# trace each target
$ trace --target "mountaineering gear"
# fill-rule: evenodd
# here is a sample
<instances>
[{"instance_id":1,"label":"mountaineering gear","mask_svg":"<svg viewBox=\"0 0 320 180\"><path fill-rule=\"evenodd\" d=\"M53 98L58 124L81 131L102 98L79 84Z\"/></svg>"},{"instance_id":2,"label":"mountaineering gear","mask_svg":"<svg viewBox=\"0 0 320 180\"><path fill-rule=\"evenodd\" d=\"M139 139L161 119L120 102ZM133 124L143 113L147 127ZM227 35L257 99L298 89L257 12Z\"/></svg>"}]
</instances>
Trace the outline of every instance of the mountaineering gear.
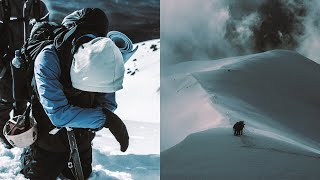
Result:
<instances>
[{"instance_id":1,"label":"mountaineering gear","mask_svg":"<svg viewBox=\"0 0 320 180\"><path fill-rule=\"evenodd\" d=\"M120 148L122 152L125 152L127 149L129 145L129 138L127 130L125 125L123 122L117 115L106 109L103 109L103 111L107 118L107 120L104 126L104 127L109 128L110 132L113 134L116 139L120 144L121 148Z\"/></svg>"},{"instance_id":2,"label":"mountaineering gear","mask_svg":"<svg viewBox=\"0 0 320 180\"><path fill-rule=\"evenodd\" d=\"M27 25L24 29L24 24L29 24L30 19L45 20L49 18L48 16L49 14L47 9L45 5L42 1L38 0L30 0L26 1L20 0L1 0L0 5L0 132L3 132L3 128L6 123L10 118L9 114L13 108L14 111L13 114L16 115L22 114L26 108L26 101L18 101L14 102L12 95L12 81L10 67L10 62L14 56L14 52L16 49L20 49L24 42L24 37L28 37L31 26ZM7 148L13 147L6 139L2 133L0 133L1 140L5 143ZM21 13L24 11L24 15Z\"/></svg>"},{"instance_id":3,"label":"mountaineering gear","mask_svg":"<svg viewBox=\"0 0 320 180\"><path fill-rule=\"evenodd\" d=\"M106 15L101 9L95 8L83 8L85 9L78 10L66 16L63 20L61 24L67 28L71 30L69 31L67 36L71 36L70 35L75 33L78 31L88 31L86 32L82 32L81 34L93 33L97 36L103 37L107 35L109 25L109 21Z\"/></svg>"},{"instance_id":4,"label":"mountaineering gear","mask_svg":"<svg viewBox=\"0 0 320 180\"><path fill-rule=\"evenodd\" d=\"M133 44L131 40L124 34L118 31L111 31L107 33L107 37L111 39L116 45L119 49L123 57L124 61L125 64L133 54L137 51L138 47L137 45L135 49L133 49Z\"/></svg>"},{"instance_id":5,"label":"mountaineering gear","mask_svg":"<svg viewBox=\"0 0 320 180\"><path fill-rule=\"evenodd\" d=\"M17 147L23 148L28 146L32 144L36 141L37 137L37 129L36 127L37 123L35 119L31 116L29 116L31 105L29 105L27 109L23 115L19 115L14 117L7 122L3 130L3 133L6 138L11 145Z\"/></svg>"},{"instance_id":6,"label":"mountaineering gear","mask_svg":"<svg viewBox=\"0 0 320 180\"><path fill-rule=\"evenodd\" d=\"M61 33L57 35L54 41L54 45L58 55L58 57L64 61L60 61L61 74L64 75L60 77L60 81L64 88L67 95L69 90L75 90L72 86L70 75L70 69L72 62L73 58L73 54L77 51L76 47L79 47L74 45L77 40L84 35L88 34L92 34L96 36L96 37L100 36L102 37L106 35L108 27L108 22L107 17L103 11L99 9L95 8L86 8L84 9L78 10L64 18L62 25L66 25L66 26L71 29L67 29ZM89 38L87 42L88 42L94 38ZM86 43L85 41L81 43Z\"/></svg>"},{"instance_id":7,"label":"mountaineering gear","mask_svg":"<svg viewBox=\"0 0 320 180\"><path fill-rule=\"evenodd\" d=\"M66 128L67 130L68 139L70 147L70 159L68 160L72 160L72 162L70 161L68 162L68 166L77 180L84 180L82 167L81 166L81 162L78 149L77 146L75 135L72 129L70 128Z\"/></svg>"},{"instance_id":8,"label":"mountaineering gear","mask_svg":"<svg viewBox=\"0 0 320 180\"><path fill-rule=\"evenodd\" d=\"M33 180L52 180L57 178L61 174L66 178L71 179L75 179L71 171L68 166L69 159L71 154L63 152L50 152L43 149L35 145L31 145L31 147L25 148L20 158L22 167L21 173L27 178ZM88 179L92 171L92 148L88 146L88 149L83 150L79 152L84 178Z\"/></svg>"},{"instance_id":9,"label":"mountaineering gear","mask_svg":"<svg viewBox=\"0 0 320 180\"><path fill-rule=\"evenodd\" d=\"M16 147L23 148L28 146L32 144L36 141L37 137L37 130L36 126L37 124L34 118L32 117L28 118L30 119L30 129L25 129L27 128L23 125L25 124L20 125L16 125L19 124L16 122L20 121L24 121L25 120L25 116L19 115L8 121L4 128L4 132L3 132L6 138L11 145ZM9 134L10 130L12 132Z\"/></svg>"},{"instance_id":10,"label":"mountaineering gear","mask_svg":"<svg viewBox=\"0 0 320 180\"><path fill-rule=\"evenodd\" d=\"M13 85L12 87L13 97L15 101L23 101L27 100L27 93L23 93L26 92L27 84L25 83L26 71L25 65L21 57L20 50L16 50L15 52L15 56L12 61L11 64L12 81ZM23 92L18 92L21 91Z\"/></svg>"},{"instance_id":11,"label":"mountaineering gear","mask_svg":"<svg viewBox=\"0 0 320 180\"><path fill-rule=\"evenodd\" d=\"M114 43L111 39L103 37L98 37L82 45L74 55L74 59L70 71L71 81L74 88L84 91L95 92L110 93L115 92L123 88L122 87L125 69L124 66L123 58L119 49Z\"/></svg>"},{"instance_id":12,"label":"mountaineering gear","mask_svg":"<svg viewBox=\"0 0 320 180\"><path fill-rule=\"evenodd\" d=\"M15 53L15 57L12 61L12 66L16 68L22 68L22 64L21 55L19 50L16 50Z\"/></svg>"},{"instance_id":13,"label":"mountaineering gear","mask_svg":"<svg viewBox=\"0 0 320 180\"><path fill-rule=\"evenodd\" d=\"M15 89L14 94L22 94L31 104L31 96L38 93L35 91L34 76L34 62L37 56L45 46L53 43L53 40L56 35L64 29L55 23L51 22L37 22L32 29L30 34L30 38L28 38L26 42L21 49L22 58L24 73L13 79L26 79L22 82L19 82L25 86L25 88Z\"/></svg>"},{"instance_id":14,"label":"mountaineering gear","mask_svg":"<svg viewBox=\"0 0 320 180\"><path fill-rule=\"evenodd\" d=\"M44 22L38 22L30 36L31 37L27 40L22 49L22 57L19 49L15 51L15 57L12 61L11 66L12 80L13 84L12 89L15 102L22 101L28 101L31 105L33 96L31 84L33 76L33 68L34 62L31 57L37 55L40 51L41 45L46 44L51 38L51 34L46 31L42 31L52 28L57 29L58 26L55 24L51 24ZM34 126L29 130L24 133L18 135L10 136L14 134L4 135L11 145L18 147L23 147L27 146L31 144L36 141L37 135L36 122L30 114L30 104L26 110L25 110L23 115L16 116L12 119L26 119L26 121L32 120ZM13 121L11 120L6 123L7 126L11 125ZM8 128L6 126L3 131L5 133ZM23 123L20 125L25 125L28 123ZM29 127L25 127L26 131ZM42 35L46 33L46 36ZM53 42L51 39L51 43Z\"/></svg>"}]
</instances>

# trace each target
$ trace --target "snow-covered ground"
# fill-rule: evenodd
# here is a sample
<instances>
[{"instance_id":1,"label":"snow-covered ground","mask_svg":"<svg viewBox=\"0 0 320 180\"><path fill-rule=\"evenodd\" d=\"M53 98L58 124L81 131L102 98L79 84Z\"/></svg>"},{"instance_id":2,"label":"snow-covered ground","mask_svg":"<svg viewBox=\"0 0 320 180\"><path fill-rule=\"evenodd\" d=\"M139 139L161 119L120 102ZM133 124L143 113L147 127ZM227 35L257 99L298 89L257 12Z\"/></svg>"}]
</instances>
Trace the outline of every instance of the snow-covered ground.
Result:
<instances>
[{"instance_id":1,"label":"snow-covered ground","mask_svg":"<svg viewBox=\"0 0 320 180\"><path fill-rule=\"evenodd\" d=\"M118 108L116 112L124 121L127 126L130 138L130 144L128 149L124 154L120 150L119 144L115 139L108 129L104 129L98 132L93 142L93 172L90 180L104 180L108 179L131 180L135 179L140 180L153 180L160 179L160 96L159 92L160 84L160 39L138 43L139 47L138 51L134 54L126 64L126 73L124 81L124 89L117 94L117 98ZM6 149L0 143L0 180L16 180L25 179L19 174L20 166L20 155L23 149L15 148L10 150Z\"/></svg>"},{"instance_id":2,"label":"snow-covered ground","mask_svg":"<svg viewBox=\"0 0 320 180\"><path fill-rule=\"evenodd\" d=\"M125 65L126 69L126 74L123 84L124 88L118 92L117 96L118 106L116 113L120 114L123 119L138 121L148 122L153 123L160 123L160 39L154 40L138 43L139 49L130 59Z\"/></svg>"},{"instance_id":3,"label":"snow-covered ground","mask_svg":"<svg viewBox=\"0 0 320 180\"><path fill-rule=\"evenodd\" d=\"M193 61L181 63L166 69L161 78L161 111L167 112L161 119L161 176L165 179L250 179L277 179L281 180L292 179L319 179L320 173L317 168L320 164L320 135L319 131L320 123L319 119L320 115L319 107L320 103L320 65L292 51L276 50L263 53L211 61ZM238 137L233 136L232 125L239 120L244 120L246 124L244 136ZM174 111L170 109L174 107Z\"/></svg>"},{"instance_id":4,"label":"snow-covered ground","mask_svg":"<svg viewBox=\"0 0 320 180\"><path fill-rule=\"evenodd\" d=\"M161 152L161 178L168 180L187 179L222 179L224 180L235 179L258 180L256 179L266 180L270 179L275 180L303 180L301 179L315 180L319 179L319 172L320 158L319 154L311 153L294 145L265 136L257 133L253 130L246 131L245 135L238 137L234 137L231 131L231 127L227 128L217 128L194 134L189 136L181 143L167 151Z\"/></svg>"}]
</instances>

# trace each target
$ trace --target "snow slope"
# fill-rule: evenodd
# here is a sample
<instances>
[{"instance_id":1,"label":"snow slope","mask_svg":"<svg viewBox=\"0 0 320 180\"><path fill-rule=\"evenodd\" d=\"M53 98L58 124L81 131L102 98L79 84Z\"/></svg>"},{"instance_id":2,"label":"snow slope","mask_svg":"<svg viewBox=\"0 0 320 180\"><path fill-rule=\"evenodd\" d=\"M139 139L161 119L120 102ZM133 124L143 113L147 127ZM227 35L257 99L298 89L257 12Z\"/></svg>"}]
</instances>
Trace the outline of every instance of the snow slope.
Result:
<instances>
[{"instance_id":1,"label":"snow slope","mask_svg":"<svg viewBox=\"0 0 320 180\"><path fill-rule=\"evenodd\" d=\"M169 77L169 79L161 78L161 147L161 151L170 147L181 141L188 135L191 133L200 131L219 125L222 121L222 116L218 113L216 109L212 108L212 103L208 97L207 93L201 88L201 86L193 76L188 75L186 76L182 75L178 75L173 77Z\"/></svg>"},{"instance_id":2,"label":"snow slope","mask_svg":"<svg viewBox=\"0 0 320 180\"><path fill-rule=\"evenodd\" d=\"M282 180L300 180L302 179L315 180L319 179L320 155L308 152L295 146L251 131L246 131L245 135L238 137L234 137L230 128L216 128L190 135L184 141L170 149L161 153L161 178L166 180L173 179L221 179L225 180L234 179L243 179L252 180L263 179Z\"/></svg>"},{"instance_id":3,"label":"snow slope","mask_svg":"<svg viewBox=\"0 0 320 180\"><path fill-rule=\"evenodd\" d=\"M124 89L117 93L117 98L118 108L116 112L124 121L127 127L130 137L130 144L128 149L124 154L120 150L120 146L108 129L104 129L98 132L93 142L93 172L90 179L93 180L117 179L121 180L146 179L151 180L160 179L160 122L159 107L160 105L159 90L160 74L159 76L160 60L160 40L156 39L136 44L134 45L139 45L139 50L129 60L126 65L127 70L124 80ZM0 143L0 180L18 180L25 179L19 174L20 168L20 155L23 149L15 148L9 150L5 149ZM138 69L135 74L129 73L129 69Z\"/></svg>"},{"instance_id":4,"label":"snow slope","mask_svg":"<svg viewBox=\"0 0 320 180\"><path fill-rule=\"evenodd\" d=\"M136 44L139 46L138 51L131 57L125 65L126 69L126 73L123 84L124 88L117 93L118 108L115 112L121 114L121 117L128 120L148 122L160 123L160 40L152 40Z\"/></svg>"},{"instance_id":5,"label":"snow slope","mask_svg":"<svg viewBox=\"0 0 320 180\"><path fill-rule=\"evenodd\" d=\"M194 108L187 105L175 107L176 113L167 114L166 118L162 118L162 126L170 127L177 123L185 130L165 129L171 133L161 134L161 138L165 140L161 142L161 175L169 179L191 175L187 177L207 177L223 179L230 179L234 177L230 172L239 173L241 177L248 179L317 179L320 174L312 168L320 165L320 136L318 132L320 112L318 108L320 103L320 83L320 66L312 61L292 51L276 50L263 53L211 61L192 61L170 67L164 74L162 78L162 97L168 97L161 101L161 108L165 107L178 100L181 95L185 96L184 102L191 104L199 104ZM232 136L232 125L238 120L244 120L246 124L245 136L240 138ZM192 135L181 143L181 139L205 127L214 129L205 132ZM202 99L211 103L202 105L201 100L189 95L203 92ZM171 136L179 136L182 138L171 141L164 141L170 138L167 134ZM195 117L194 113L204 111L203 117ZM188 86L178 87L183 83L194 82ZM184 119L174 115L179 113L184 114ZM211 119L210 123L203 119ZM194 168L198 171L189 171ZM235 161L231 157L237 157ZM183 127L188 125L189 129Z\"/></svg>"}]
</instances>

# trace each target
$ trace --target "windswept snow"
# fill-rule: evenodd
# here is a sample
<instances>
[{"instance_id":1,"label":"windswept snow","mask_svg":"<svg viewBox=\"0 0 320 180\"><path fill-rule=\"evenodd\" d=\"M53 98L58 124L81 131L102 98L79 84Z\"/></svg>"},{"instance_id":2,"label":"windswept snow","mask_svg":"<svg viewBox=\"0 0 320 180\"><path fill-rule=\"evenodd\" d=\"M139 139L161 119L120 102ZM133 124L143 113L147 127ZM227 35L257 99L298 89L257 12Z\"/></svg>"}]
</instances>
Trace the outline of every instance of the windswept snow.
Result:
<instances>
[{"instance_id":1,"label":"windswept snow","mask_svg":"<svg viewBox=\"0 0 320 180\"><path fill-rule=\"evenodd\" d=\"M176 106L175 111L169 112L162 120L161 127L176 126L180 129L165 129L170 132L160 134L162 139L167 141L161 141L161 175L167 179L172 179L188 177L192 179L206 178L213 179L232 179L238 177L245 179L318 179L320 173L315 167L320 167L320 135L319 131L320 123L319 119L320 115L319 107L320 103L320 65L292 51L280 50L275 50L263 53L211 61L192 61L170 67L163 75L162 80L162 96L166 98L160 102L162 109L176 102L180 94L185 94L184 106ZM246 124L245 135L241 137L235 137L232 133L232 125L238 120L244 120ZM210 106L198 104L201 99L195 98L200 91L204 92L202 97L209 102ZM178 84L187 83L197 84L199 88L191 90L185 86L181 88ZM192 134L196 130L206 126L213 129L204 132ZM181 138L168 142L169 136L177 136ZM204 111L203 116L194 117L194 113ZM184 113L184 118L175 117L178 112ZM182 142L180 141L187 135L191 135ZM186 124L193 128L185 128ZM194 103L199 105L191 107Z\"/></svg>"},{"instance_id":2,"label":"windswept snow","mask_svg":"<svg viewBox=\"0 0 320 180\"><path fill-rule=\"evenodd\" d=\"M107 179L114 180L138 180L142 179L153 180L160 179L160 101L159 89L160 85L160 40L156 39L136 44L134 45L139 45L138 51L131 57L126 65L126 72L124 80L124 89L117 93L117 98L118 108L116 112L124 121L127 126L130 138L130 144L128 149L124 154L120 150L120 146L108 129L104 129L98 132L93 142L93 172L89 180L103 180ZM8 150L3 147L0 143L0 180L19 180L26 179L19 173L20 169L20 155L23 149L15 148Z\"/></svg>"},{"instance_id":3,"label":"windswept snow","mask_svg":"<svg viewBox=\"0 0 320 180\"><path fill-rule=\"evenodd\" d=\"M320 133L318 132L320 112L318 108L320 104L320 98L319 94L320 90L320 65L292 51L277 50L250 56L239 62L224 66L218 70L195 73L194 75L206 91L210 94L215 93L217 97L216 104L221 107L224 107L224 112L235 111L238 115L231 117L230 122L233 123L239 119L243 119L249 123L253 122L253 126L272 131L299 141L303 141L307 144L320 148Z\"/></svg>"},{"instance_id":4,"label":"windswept snow","mask_svg":"<svg viewBox=\"0 0 320 180\"><path fill-rule=\"evenodd\" d=\"M293 145L267 137L263 135L257 134L253 131L246 131L244 136L238 137L233 136L231 127L225 128L211 129L206 131L193 134L187 137L184 141L170 149L161 153L161 177L166 180L187 179L222 179L226 180L233 179L240 179L255 180L259 179L286 180L302 180L300 179L316 180L319 178L320 154L311 153Z\"/></svg>"},{"instance_id":5,"label":"windswept snow","mask_svg":"<svg viewBox=\"0 0 320 180\"><path fill-rule=\"evenodd\" d=\"M212 107L212 103L208 95L202 88L195 78L189 74L185 76L177 76L171 77L167 79L162 79L161 96L161 151L168 148L183 140L188 134L195 132L201 131L209 128L214 127L222 123L222 116Z\"/></svg>"}]
</instances>

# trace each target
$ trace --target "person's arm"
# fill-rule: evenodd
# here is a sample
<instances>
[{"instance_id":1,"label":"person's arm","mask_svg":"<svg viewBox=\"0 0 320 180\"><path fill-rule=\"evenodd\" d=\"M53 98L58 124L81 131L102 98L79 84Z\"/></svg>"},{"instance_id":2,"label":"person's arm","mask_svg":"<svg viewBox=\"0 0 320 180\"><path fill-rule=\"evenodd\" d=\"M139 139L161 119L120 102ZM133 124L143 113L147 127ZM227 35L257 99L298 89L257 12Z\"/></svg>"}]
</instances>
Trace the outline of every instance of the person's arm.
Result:
<instances>
[{"instance_id":1,"label":"person's arm","mask_svg":"<svg viewBox=\"0 0 320 180\"><path fill-rule=\"evenodd\" d=\"M104 124L106 119L101 107L97 108L80 108L69 104L67 99L63 91L62 85L59 81L60 73L60 69L59 60L57 55L54 49L47 46L40 52L35 61L34 74L38 92L40 97L40 101L46 113L54 126L61 127L88 128L97 129L101 128Z\"/></svg>"},{"instance_id":2,"label":"person's arm","mask_svg":"<svg viewBox=\"0 0 320 180\"><path fill-rule=\"evenodd\" d=\"M115 93L97 93L95 97L95 104L99 107L101 107L107 109L112 112L116 111L117 105L115 98Z\"/></svg>"}]
</instances>

